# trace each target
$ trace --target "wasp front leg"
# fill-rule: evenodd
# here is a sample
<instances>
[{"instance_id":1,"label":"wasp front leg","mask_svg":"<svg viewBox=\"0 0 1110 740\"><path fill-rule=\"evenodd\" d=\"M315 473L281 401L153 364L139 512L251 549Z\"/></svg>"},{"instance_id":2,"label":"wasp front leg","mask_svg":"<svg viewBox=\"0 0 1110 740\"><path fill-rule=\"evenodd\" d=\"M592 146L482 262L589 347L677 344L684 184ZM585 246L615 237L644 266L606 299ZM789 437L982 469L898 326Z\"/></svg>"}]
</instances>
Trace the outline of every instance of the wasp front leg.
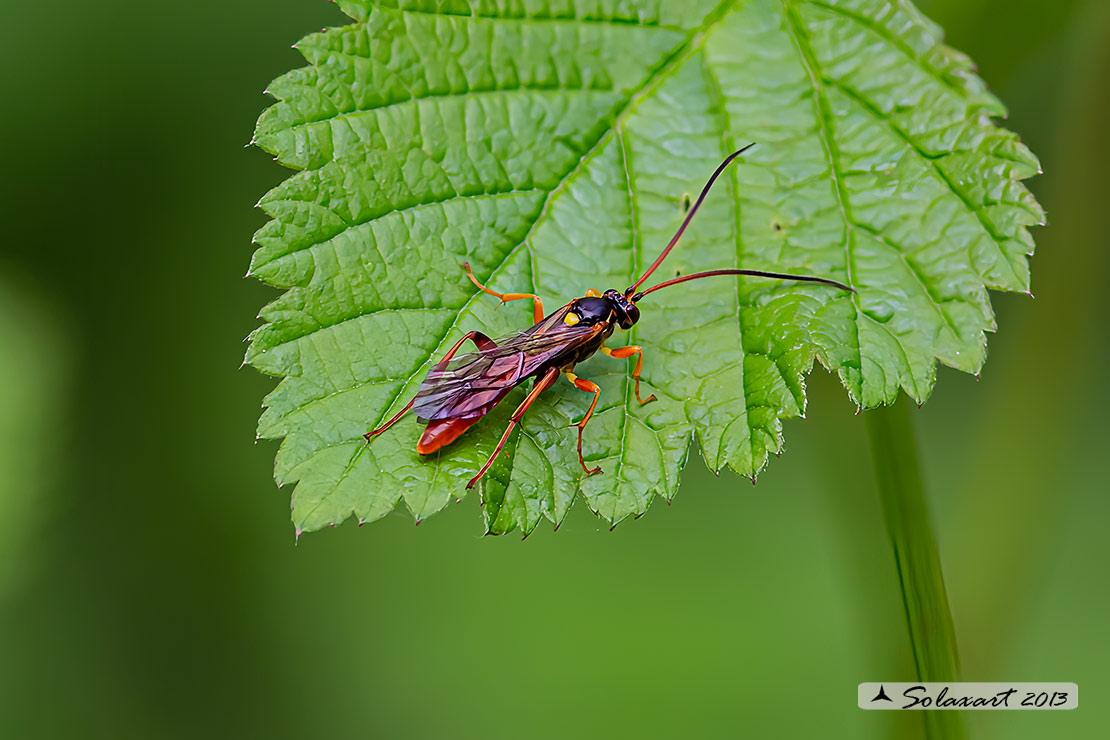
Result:
<instances>
[{"instance_id":1,"label":"wasp front leg","mask_svg":"<svg viewBox=\"0 0 1110 740\"><path fill-rule=\"evenodd\" d=\"M588 468L583 458L583 430L590 419L600 397L600 387L591 381L580 378L568 370L563 371L570 382L578 389L582 391L592 393L594 397L589 408L582 420L574 425L578 427L578 444L577 448L581 466L587 474L601 473L600 467Z\"/></svg>"},{"instance_id":2,"label":"wasp front leg","mask_svg":"<svg viewBox=\"0 0 1110 740\"><path fill-rule=\"evenodd\" d=\"M501 300L502 303L517 300L531 298L533 302L534 323L539 323L545 316L542 300L537 296L533 294L523 293L513 293L503 294L492 290L481 284L474 275L469 264L464 262L463 266L472 282L482 291Z\"/></svg>"},{"instance_id":3,"label":"wasp front leg","mask_svg":"<svg viewBox=\"0 0 1110 740\"><path fill-rule=\"evenodd\" d=\"M632 345L611 350L604 346L600 349L603 353L615 359L626 359L638 354L638 359L632 374L635 383L634 390L637 399L642 405L658 399L654 394L650 395L647 399L641 399L639 390L640 378L643 366L643 352L640 346Z\"/></svg>"}]
</instances>

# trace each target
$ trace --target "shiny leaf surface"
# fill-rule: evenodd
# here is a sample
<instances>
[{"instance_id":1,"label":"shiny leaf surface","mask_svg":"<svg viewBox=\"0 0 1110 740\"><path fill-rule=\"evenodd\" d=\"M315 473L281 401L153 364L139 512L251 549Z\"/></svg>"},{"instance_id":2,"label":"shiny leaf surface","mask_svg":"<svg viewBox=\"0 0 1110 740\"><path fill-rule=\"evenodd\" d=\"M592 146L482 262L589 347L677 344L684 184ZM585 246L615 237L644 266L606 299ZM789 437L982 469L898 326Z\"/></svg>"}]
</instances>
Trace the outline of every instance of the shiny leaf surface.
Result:
<instances>
[{"instance_id":1,"label":"shiny leaf surface","mask_svg":"<svg viewBox=\"0 0 1110 740\"><path fill-rule=\"evenodd\" d=\"M1038 172L1038 161L1014 136L990 121L1004 112L962 55L942 45L940 31L906 2L769 0L742 2L378 2L340 1L353 23L311 35L296 45L309 64L274 81L268 91L278 99L259 119L254 142L297 172L259 203L271 221L258 232L250 273L285 292L262 311L263 325L252 334L247 363L283 379L266 399L258 435L283 439L274 470L279 483L294 482L293 520L298 532L382 517L402 501L419 521L457 499L490 452L524 391L520 388L455 444L424 458L413 449L421 428L411 415L368 445L361 437L407 403L431 365L468 329L496 336L531 324L530 306L503 306L473 289L459 265L469 261L480 280L503 292L537 292L550 310L589 289L625 288L650 264L681 221L689 201L724 155L752 141L759 143L729 170L657 277L736 266L825 276L853 285L855 295L818 285L726 277L670 288L642 301L642 322L609 342L645 347L644 387L660 401L641 407L633 397L629 363L598 355L576 370L602 387L602 399L586 433L586 458L605 472L586 477L577 463L573 422L583 415L590 397L561 381L538 402L479 488L488 532L531 531L543 518L559 523L576 497L612 523L644 512L655 496L673 497L693 440L710 467L754 476L782 446L781 421L804 413L806 376L816 361L837 372L853 401L866 408L889 403L902 391L923 402L934 385L936 362L977 373L994 323L987 290L1028 291L1029 226L1044 220L1040 208L1019 181Z\"/></svg>"}]
</instances>

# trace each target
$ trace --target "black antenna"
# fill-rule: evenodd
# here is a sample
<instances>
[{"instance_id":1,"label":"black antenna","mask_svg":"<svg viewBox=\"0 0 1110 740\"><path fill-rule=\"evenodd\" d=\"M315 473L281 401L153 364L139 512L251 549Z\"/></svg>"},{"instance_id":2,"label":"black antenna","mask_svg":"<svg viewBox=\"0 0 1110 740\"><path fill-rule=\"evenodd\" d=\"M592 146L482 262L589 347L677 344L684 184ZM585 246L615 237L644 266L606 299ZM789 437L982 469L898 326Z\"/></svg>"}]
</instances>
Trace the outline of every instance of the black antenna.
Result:
<instances>
[{"instance_id":1,"label":"black antenna","mask_svg":"<svg viewBox=\"0 0 1110 740\"><path fill-rule=\"evenodd\" d=\"M711 176L702 190L698 198L675 234L661 254L638 281L626 289L625 296L631 295L638 287L644 283L663 261L671 250L676 244L691 221L710 190L715 181L730 163L744 152L753 147L756 143L752 143L734 152L724 159Z\"/></svg>"},{"instance_id":2,"label":"black antenna","mask_svg":"<svg viewBox=\"0 0 1110 740\"><path fill-rule=\"evenodd\" d=\"M827 285L851 292L856 291L849 286L833 280L819 277L743 269L719 269L678 277L664 282L631 296L630 300L634 303L638 301L648 294L665 287L693 280L720 275L740 275L807 282L812 282Z\"/></svg>"}]
</instances>

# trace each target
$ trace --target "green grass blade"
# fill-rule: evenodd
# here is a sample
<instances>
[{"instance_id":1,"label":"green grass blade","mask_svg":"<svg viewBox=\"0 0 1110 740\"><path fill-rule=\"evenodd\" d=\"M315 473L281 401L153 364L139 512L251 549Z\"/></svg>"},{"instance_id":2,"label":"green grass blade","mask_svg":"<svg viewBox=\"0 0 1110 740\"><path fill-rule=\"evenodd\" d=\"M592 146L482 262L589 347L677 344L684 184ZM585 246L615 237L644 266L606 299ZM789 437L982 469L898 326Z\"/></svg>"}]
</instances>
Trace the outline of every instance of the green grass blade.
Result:
<instances>
[{"instance_id":1,"label":"green grass blade","mask_svg":"<svg viewBox=\"0 0 1110 740\"><path fill-rule=\"evenodd\" d=\"M907 402L869 411L865 416L885 522L892 545L918 681L960 681L960 667L955 633L945 588L939 554L922 483L913 430ZM954 711L923 711L922 716L929 740L957 740L966 737L962 713Z\"/></svg>"}]
</instances>

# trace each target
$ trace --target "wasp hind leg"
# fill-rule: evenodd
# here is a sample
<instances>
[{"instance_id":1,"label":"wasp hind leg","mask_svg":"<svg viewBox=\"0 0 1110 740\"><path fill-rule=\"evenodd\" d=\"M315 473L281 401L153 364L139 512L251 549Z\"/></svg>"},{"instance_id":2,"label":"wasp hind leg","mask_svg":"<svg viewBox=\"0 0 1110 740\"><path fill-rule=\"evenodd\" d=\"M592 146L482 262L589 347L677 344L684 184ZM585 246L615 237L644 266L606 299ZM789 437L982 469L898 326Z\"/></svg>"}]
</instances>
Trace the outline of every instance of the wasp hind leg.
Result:
<instances>
[{"instance_id":1,"label":"wasp hind leg","mask_svg":"<svg viewBox=\"0 0 1110 740\"><path fill-rule=\"evenodd\" d=\"M534 323L539 323L544 317L544 310L542 301L538 296L528 293L509 293L503 294L492 290L481 284L474 275L468 263L463 263L463 266L466 271L469 278L479 289L488 294L499 299L503 303L516 300L531 298L533 301L533 307Z\"/></svg>"},{"instance_id":2,"label":"wasp hind leg","mask_svg":"<svg viewBox=\"0 0 1110 740\"><path fill-rule=\"evenodd\" d=\"M457 353L463 343L470 339L481 352L498 346L487 336L481 332L471 331L462 337L447 353L437 365L439 367L445 366L448 361ZM386 430L398 421L415 404L415 397L394 416L384 424L363 436L369 441Z\"/></svg>"},{"instance_id":3,"label":"wasp hind leg","mask_svg":"<svg viewBox=\"0 0 1110 740\"><path fill-rule=\"evenodd\" d=\"M530 393L510 417L509 423L496 448L479 471L468 483L466 488L471 489L486 473L500 453L512 431L528 409L539 395L553 384L558 375L558 369L551 368L545 375L538 379Z\"/></svg>"},{"instance_id":4,"label":"wasp hind leg","mask_svg":"<svg viewBox=\"0 0 1110 740\"><path fill-rule=\"evenodd\" d=\"M601 473L601 467L590 468L586 465L583 455L583 430L590 419L600 397L600 387L588 380L577 377L573 372L564 371L566 376L576 388L582 391L592 393L594 397L589 408L581 421L573 425L578 427L578 443L577 447L580 463L584 471L588 474Z\"/></svg>"},{"instance_id":5,"label":"wasp hind leg","mask_svg":"<svg viewBox=\"0 0 1110 740\"><path fill-rule=\"evenodd\" d=\"M634 345L624 347L610 350L608 347L602 347L601 351L605 354L615 359L626 359L638 354L638 359L632 374L635 383L634 390L637 399L642 405L658 399L653 393L646 399L641 398L639 389L641 372L643 367L643 351L641 347Z\"/></svg>"}]
</instances>

